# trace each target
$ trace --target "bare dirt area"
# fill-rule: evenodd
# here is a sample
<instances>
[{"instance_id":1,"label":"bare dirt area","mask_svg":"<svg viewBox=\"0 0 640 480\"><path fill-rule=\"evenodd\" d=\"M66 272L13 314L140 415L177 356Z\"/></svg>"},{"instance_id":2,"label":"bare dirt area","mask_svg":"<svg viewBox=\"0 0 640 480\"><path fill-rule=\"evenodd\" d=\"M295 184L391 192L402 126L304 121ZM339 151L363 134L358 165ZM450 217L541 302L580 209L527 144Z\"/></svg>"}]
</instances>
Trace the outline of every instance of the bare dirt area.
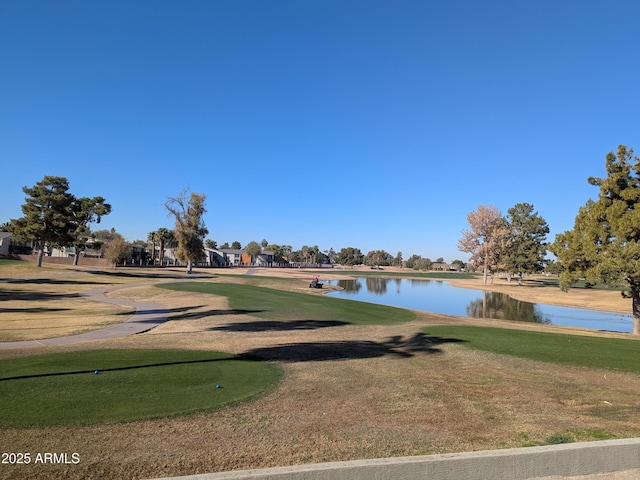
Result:
<instances>
[{"instance_id":1,"label":"bare dirt area","mask_svg":"<svg viewBox=\"0 0 640 480\"><path fill-rule=\"evenodd\" d=\"M454 339L431 337L421 329L435 324L478 322L474 320L420 312L413 322L395 326L305 325L269 322L230 310L225 298L209 295L167 291L150 286L137 286L114 294L164 304L173 312L170 321L145 334L81 345L51 348L46 351L94 348L188 348L253 354L280 365L286 373L277 388L262 398L207 414L122 424L75 427L1 429L3 449L16 452L78 452L80 464L0 466L0 478L147 478L330 461L496 449L548 443L564 435L579 441L638 436L640 431L636 413L640 410L640 379L637 375L548 364L471 350ZM299 271L259 270L239 273L267 276L301 279L300 289L317 295L307 287L311 272ZM0 352L0 358L39 353L38 349ZM225 277L227 281L243 281L241 277ZM225 274L216 272L216 281L221 281ZM529 288L515 286L523 293Z\"/></svg>"}]
</instances>

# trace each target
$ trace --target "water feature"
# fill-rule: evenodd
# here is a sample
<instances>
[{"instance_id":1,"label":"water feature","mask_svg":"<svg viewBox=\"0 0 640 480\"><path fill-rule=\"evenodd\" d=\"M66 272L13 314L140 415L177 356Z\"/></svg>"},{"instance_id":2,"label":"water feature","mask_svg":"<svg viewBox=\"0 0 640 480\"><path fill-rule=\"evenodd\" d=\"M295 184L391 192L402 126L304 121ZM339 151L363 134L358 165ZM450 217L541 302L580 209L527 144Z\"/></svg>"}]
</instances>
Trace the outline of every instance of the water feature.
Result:
<instances>
[{"instance_id":1,"label":"water feature","mask_svg":"<svg viewBox=\"0 0 640 480\"><path fill-rule=\"evenodd\" d=\"M438 280L367 277L354 280L328 280L323 283L340 286L344 289L327 295L338 297L423 311L466 317L503 319L566 326L630 333L632 329L632 316L624 314L542 304L536 304L515 299L504 293L454 287L445 282Z\"/></svg>"}]
</instances>

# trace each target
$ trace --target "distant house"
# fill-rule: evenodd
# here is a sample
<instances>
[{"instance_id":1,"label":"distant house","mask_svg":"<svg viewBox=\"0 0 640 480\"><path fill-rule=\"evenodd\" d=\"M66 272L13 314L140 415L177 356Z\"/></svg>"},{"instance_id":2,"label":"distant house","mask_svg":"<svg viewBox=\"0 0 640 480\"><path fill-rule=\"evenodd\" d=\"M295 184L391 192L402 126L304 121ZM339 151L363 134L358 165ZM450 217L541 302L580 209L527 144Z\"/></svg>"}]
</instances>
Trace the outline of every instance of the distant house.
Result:
<instances>
[{"instance_id":1,"label":"distant house","mask_svg":"<svg viewBox=\"0 0 640 480\"><path fill-rule=\"evenodd\" d=\"M231 267L250 266L260 266L264 267L283 266L287 263L285 259L276 258L274 251L264 251L257 255L254 259L242 249L223 249L205 248L205 264L212 267L219 266Z\"/></svg>"},{"instance_id":2,"label":"distant house","mask_svg":"<svg viewBox=\"0 0 640 480\"><path fill-rule=\"evenodd\" d=\"M262 253L258 254L255 260L255 265L260 266L272 266L274 262L274 259L275 255L273 251L263 251Z\"/></svg>"},{"instance_id":3,"label":"distant house","mask_svg":"<svg viewBox=\"0 0 640 480\"><path fill-rule=\"evenodd\" d=\"M205 264L212 267L219 266L227 266L227 260L224 255L224 254L221 250L205 247L204 251L205 255Z\"/></svg>"},{"instance_id":4,"label":"distant house","mask_svg":"<svg viewBox=\"0 0 640 480\"><path fill-rule=\"evenodd\" d=\"M10 254L10 238L12 237L12 233L8 232L0 232L0 256L6 256Z\"/></svg>"},{"instance_id":5,"label":"distant house","mask_svg":"<svg viewBox=\"0 0 640 480\"><path fill-rule=\"evenodd\" d=\"M454 266L453 268L450 264L442 262L433 262L431 266L431 270L442 271L456 270Z\"/></svg>"},{"instance_id":6,"label":"distant house","mask_svg":"<svg viewBox=\"0 0 640 480\"><path fill-rule=\"evenodd\" d=\"M221 249L205 248L205 261L208 266L242 266L250 263L250 258L242 249Z\"/></svg>"},{"instance_id":7,"label":"distant house","mask_svg":"<svg viewBox=\"0 0 640 480\"><path fill-rule=\"evenodd\" d=\"M75 246L67 246L59 247L55 246L51 247L47 246L45 248L45 255L53 257L75 257Z\"/></svg>"}]
</instances>

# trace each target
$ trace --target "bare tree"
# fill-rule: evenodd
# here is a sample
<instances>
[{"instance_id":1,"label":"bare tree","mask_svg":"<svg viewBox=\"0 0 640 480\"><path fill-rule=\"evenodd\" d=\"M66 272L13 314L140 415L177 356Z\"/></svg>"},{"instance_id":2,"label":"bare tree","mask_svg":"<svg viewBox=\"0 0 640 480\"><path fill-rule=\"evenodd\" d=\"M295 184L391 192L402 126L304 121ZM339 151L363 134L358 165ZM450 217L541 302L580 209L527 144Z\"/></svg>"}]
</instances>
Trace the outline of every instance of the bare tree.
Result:
<instances>
[{"instance_id":1,"label":"bare tree","mask_svg":"<svg viewBox=\"0 0 640 480\"><path fill-rule=\"evenodd\" d=\"M165 206L171 215L175 216L175 225L174 234L177 245L176 256L178 259L187 263L187 273L192 273L192 268L193 264L198 262L204 255L204 237L209 233L202 218L206 212L205 205L206 195L192 192L187 201L187 193L184 189L178 197L169 197L165 203Z\"/></svg>"},{"instance_id":2,"label":"bare tree","mask_svg":"<svg viewBox=\"0 0 640 480\"><path fill-rule=\"evenodd\" d=\"M462 231L462 237L458 242L458 249L463 252L471 254L470 263L483 266L483 284L486 285L487 281L487 274L490 267L496 264L501 254L506 246L508 230L505 224L500 211L497 207L490 205L479 205L477 210L471 212L467 215L467 219L470 229Z\"/></svg>"}]
</instances>

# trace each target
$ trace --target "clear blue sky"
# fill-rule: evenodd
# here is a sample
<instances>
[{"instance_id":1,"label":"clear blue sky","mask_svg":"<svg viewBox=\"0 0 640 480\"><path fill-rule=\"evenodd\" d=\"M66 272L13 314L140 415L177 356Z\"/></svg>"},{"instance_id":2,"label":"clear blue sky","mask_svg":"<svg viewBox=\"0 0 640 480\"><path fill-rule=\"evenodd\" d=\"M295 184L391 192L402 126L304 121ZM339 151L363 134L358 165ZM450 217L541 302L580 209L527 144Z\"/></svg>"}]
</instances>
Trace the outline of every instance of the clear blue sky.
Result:
<instances>
[{"instance_id":1,"label":"clear blue sky","mask_svg":"<svg viewBox=\"0 0 640 480\"><path fill-rule=\"evenodd\" d=\"M162 203L185 188L207 195L209 238L222 242L261 240L300 247L382 249L394 254L467 259L456 247L468 213L481 204L495 204L503 213L520 201L533 204L555 234L571 228L578 208L598 192L585 178L604 175L604 156L624 143L640 152L640 4L639 0L439 1L124 0L5 1L0 1L0 223L21 216L22 187L35 185L45 174L68 177L73 195L104 196L114 209L96 228L114 228L129 240L146 239L147 233L160 227L174 227Z\"/></svg>"}]
</instances>

